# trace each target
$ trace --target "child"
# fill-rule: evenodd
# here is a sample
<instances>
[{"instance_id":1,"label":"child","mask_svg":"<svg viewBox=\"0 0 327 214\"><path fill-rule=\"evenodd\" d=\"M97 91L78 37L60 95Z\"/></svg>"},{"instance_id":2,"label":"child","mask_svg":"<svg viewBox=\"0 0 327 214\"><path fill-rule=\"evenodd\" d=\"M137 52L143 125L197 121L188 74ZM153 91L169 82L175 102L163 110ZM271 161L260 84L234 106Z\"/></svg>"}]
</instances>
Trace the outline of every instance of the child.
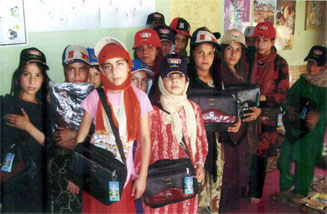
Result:
<instances>
[{"instance_id":1,"label":"child","mask_svg":"<svg viewBox=\"0 0 327 214\"><path fill-rule=\"evenodd\" d=\"M173 19L170 25L170 26L175 32L175 53L181 55L182 55L187 58L187 54L186 50L189 38L191 38L190 31L190 26L188 22L184 19L179 17L177 17Z\"/></svg>"},{"instance_id":2,"label":"child","mask_svg":"<svg viewBox=\"0 0 327 214\"><path fill-rule=\"evenodd\" d=\"M155 73L155 75L153 83L151 90L149 94L149 97L152 103L156 103L158 100L160 95L159 92L157 85L160 69L160 63L163 56L161 46L160 39L156 31L148 29L144 29L139 31L135 34L134 41L133 50L134 48L134 59L139 59L146 63L148 65L149 69Z\"/></svg>"},{"instance_id":3,"label":"child","mask_svg":"<svg viewBox=\"0 0 327 214\"><path fill-rule=\"evenodd\" d=\"M162 109L156 106L149 116L150 120L151 140L152 144L150 164L162 159L168 159L189 158L185 151L181 146L183 136L189 150L191 159L195 170L195 177L200 184L204 179L204 164L208 148L205 130L199 105L187 99L186 92L189 84L188 79L186 62L183 57L175 54L170 54L162 59L159 81L159 88L161 93L160 102ZM144 213L198 213L198 196L193 198L154 209L144 205ZM165 113L166 110L169 114Z\"/></svg>"},{"instance_id":4,"label":"child","mask_svg":"<svg viewBox=\"0 0 327 214\"><path fill-rule=\"evenodd\" d=\"M260 107L277 108L286 103L286 98L287 90L289 87L289 78L288 65L285 59L278 55L274 46L276 35L276 30L270 22L261 22L256 25L252 36L255 41L255 45L256 49L254 57L254 61L250 61L250 84L259 84L261 93L260 102L261 100ZM252 121L260 115L259 121L260 123L260 129L258 135L259 141L255 153L252 157L252 160L249 179L249 194L251 203L259 203L262 196L265 179L268 157L273 156L276 150L275 143L276 145L278 135L276 127L269 124L266 122L276 119L263 115L259 107L255 112L246 114L248 117L243 120L245 122Z\"/></svg>"},{"instance_id":5,"label":"child","mask_svg":"<svg viewBox=\"0 0 327 214\"><path fill-rule=\"evenodd\" d=\"M241 123L239 131L234 133L221 132L221 142L223 143L224 153L224 165L222 189L219 213L225 213L232 210L238 210L240 207L240 200L242 196L245 196L247 184L248 167L248 163L247 159L248 155L247 149L248 145L248 134L252 129L248 129L249 124ZM225 86L244 84L248 83L248 72L245 65L245 50L246 46L245 42L245 38L242 32L236 29L230 29L225 32L221 40L222 51L221 52L220 75Z\"/></svg>"},{"instance_id":6,"label":"child","mask_svg":"<svg viewBox=\"0 0 327 214\"><path fill-rule=\"evenodd\" d=\"M160 39L162 52L163 52L163 56L169 55L168 54L173 52L175 48L174 35L174 31L171 27L167 26L159 26L153 29L158 33Z\"/></svg>"},{"instance_id":7,"label":"child","mask_svg":"<svg viewBox=\"0 0 327 214\"><path fill-rule=\"evenodd\" d=\"M308 195L313 180L315 165L321 157L324 141L324 136L326 124L326 113L327 109L326 105L327 89L327 82L326 47L318 46L313 46L308 55L304 60L307 61L307 69L308 73L302 74L300 78L293 85L288 91L287 98L287 105L290 106L287 117L290 120L286 135L281 150L281 154L278 163L278 167L280 171L280 192L278 196L285 199L300 199ZM295 161L295 174L291 173L291 163ZM304 123L304 127L297 127L301 122L298 118L302 116ZM290 194L290 190L294 184L294 190ZM309 100L304 103L303 100Z\"/></svg>"},{"instance_id":8,"label":"child","mask_svg":"<svg viewBox=\"0 0 327 214\"><path fill-rule=\"evenodd\" d=\"M149 14L147 18L146 24L146 28L149 29L153 29L158 26L165 26L166 24L165 25L165 20L164 15L158 12L154 12L154 13Z\"/></svg>"},{"instance_id":9,"label":"child","mask_svg":"<svg viewBox=\"0 0 327 214\"><path fill-rule=\"evenodd\" d=\"M112 109L113 114L112 116L116 126L119 127L119 131L122 142L127 164L128 173L124 189L119 202L117 202L109 206L104 205L85 192L83 192L83 202L82 213L135 213L134 199L140 198L145 189L150 151L149 120L148 113L153 109L146 94L140 89L131 86L130 70L132 67L132 61L128 52L124 45L119 41L110 37L100 39L95 48L95 52L98 58L101 72L101 78L108 100L107 100ZM84 114L76 139L76 143L83 142L88 134L92 121L95 123L95 131L92 138L97 135L104 135L110 138L113 134L107 120L101 107L98 93L95 89L83 102ZM132 151L134 139L140 140L142 160L141 163L141 170L132 187L131 179L135 176ZM69 191L76 194L79 192L79 188L70 181L67 187ZM115 144L111 146L117 148Z\"/></svg>"},{"instance_id":10,"label":"child","mask_svg":"<svg viewBox=\"0 0 327 214\"><path fill-rule=\"evenodd\" d=\"M98 61L95 55L94 50L93 48L87 48L87 50L89 54L89 58L90 66L88 76L88 82L92 82L94 86L94 88L99 88L101 84L100 75L100 73Z\"/></svg>"},{"instance_id":11,"label":"child","mask_svg":"<svg viewBox=\"0 0 327 214\"><path fill-rule=\"evenodd\" d=\"M21 51L19 65L13 75L10 96L9 94L4 97L1 103L1 155L3 159L11 153L14 154L12 163L17 163L23 159L26 170L15 175L1 185L1 194L2 212L7 213L11 212L16 213L46 213L46 189L44 188L46 184L45 157L43 150L45 142L46 106L46 97L49 79L47 75L48 68L45 56L41 51L36 48L28 48ZM20 157L18 148L19 147L23 157ZM12 151L13 146L17 149Z\"/></svg>"},{"instance_id":12,"label":"child","mask_svg":"<svg viewBox=\"0 0 327 214\"><path fill-rule=\"evenodd\" d=\"M137 87L147 93L148 93L151 87L152 81L153 76L154 78L154 72L152 72L144 62L140 60L136 59L134 60L133 61L133 65L131 73L131 77L132 85L136 87Z\"/></svg>"}]
</instances>

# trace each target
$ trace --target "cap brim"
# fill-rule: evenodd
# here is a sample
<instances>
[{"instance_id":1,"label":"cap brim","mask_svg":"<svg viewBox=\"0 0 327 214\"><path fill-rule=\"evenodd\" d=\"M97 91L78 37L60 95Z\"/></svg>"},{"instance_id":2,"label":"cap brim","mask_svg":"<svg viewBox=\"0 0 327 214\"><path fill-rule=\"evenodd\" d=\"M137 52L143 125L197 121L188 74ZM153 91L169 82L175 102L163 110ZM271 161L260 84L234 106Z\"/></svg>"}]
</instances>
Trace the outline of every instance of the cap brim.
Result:
<instances>
[{"instance_id":1,"label":"cap brim","mask_svg":"<svg viewBox=\"0 0 327 214\"><path fill-rule=\"evenodd\" d=\"M186 74L181 71L177 70L174 70L169 72L165 75L168 76L170 74L174 74L174 73L178 74L182 74L186 76Z\"/></svg>"},{"instance_id":2,"label":"cap brim","mask_svg":"<svg viewBox=\"0 0 327 214\"><path fill-rule=\"evenodd\" d=\"M176 33L184 35L190 38L191 38L191 36L188 32L183 30L175 29L175 31Z\"/></svg>"},{"instance_id":3,"label":"cap brim","mask_svg":"<svg viewBox=\"0 0 327 214\"><path fill-rule=\"evenodd\" d=\"M145 71L150 77L154 77L155 76L154 72L150 70L145 68L140 68L142 69L138 69L130 72L133 73L139 71Z\"/></svg>"},{"instance_id":4,"label":"cap brim","mask_svg":"<svg viewBox=\"0 0 327 214\"><path fill-rule=\"evenodd\" d=\"M81 59L74 59L67 61L63 62L64 67L66 65L67 65L78 62L85 63L87 65L91 65L87 60Z\"/></svg>"},{"instance_id":5,"label":"cap brim","mask_svg":"<svg viewBox=\"0 0 327 214\"><path fill-rule=\"evenodd\" d=\"M122 47L128 52L128 51L125 45L120 41L119 40L112 37L107 37L100 39L97 43L94 49L95 54L98 59L98 56L103 47L109 44L114 44L118 45Z\"/></svg>"},{"instance_id":6,"label":"cap brim","mask_svg":"<svg viewBox=\"0 0 327 214\"><path fill-rule=\"evenodd\" d=\"M47 64L40 60L34 59L31 60L27 61L26 60L25 64L33 63L33 62L41 64L47 67L48 69L49 67Z\"/></svg>"}]
</instances>

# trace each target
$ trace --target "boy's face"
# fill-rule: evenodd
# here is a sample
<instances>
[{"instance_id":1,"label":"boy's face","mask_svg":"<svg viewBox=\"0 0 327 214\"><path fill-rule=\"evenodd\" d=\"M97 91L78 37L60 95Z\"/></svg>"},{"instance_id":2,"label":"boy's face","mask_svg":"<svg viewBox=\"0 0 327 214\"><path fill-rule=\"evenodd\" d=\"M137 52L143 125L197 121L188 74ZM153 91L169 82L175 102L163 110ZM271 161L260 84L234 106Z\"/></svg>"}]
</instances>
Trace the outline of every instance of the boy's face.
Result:
<instances>
[{"instance_id":1,"label":"boy's face","mask_svg":"<svg viewBox=\"0 0 327 214\"><path fill-rule=\"evenodd\" d=\"M182 95L185 89L186 83L186 79L185 75L178 71L171 71L167 76L163 78L163 81L165 89L172 95Z\"/></svg>"},{"instance_id":2,"label":"boy's face","mask_svg":"<svg viewBox=\"0 0 327 214\"><path fill-rule=\"evenodd\" d=\"M188 41L188 39L186 35L180 34L177 33L175 36L175 52L178 54L182 54L183 52L186 48Z\"/></svg>"},{"instance_id":3,"label":"boy's face","mask_svg":"<svg viewBox=\"0 0 327 214\"><path fill-rule=\"evenodd\" d=\"M309 74L314 75L318 74L323 71L326 67L326 65L322 66L318 66L314 60L308 60L307 65L307 70Z\"/></svg>"},{"instance_id":4,"label":"boy's face","mask_svg":"<svg viewBox=\"0 0 327 214\"><path fill-rule=\"evenodd\" d=\"M262 37L256 37L255 40L255 46L257 50L258 53L265 56L265 55L269 55L272 47L274 46L275 40L273 39L269 39Z\"/></svg>"},{"instance_id":5,"label":"boy's face","mask_svg":"<svg viewBox=\"0 0 327 214\"><path fill-rule=\"evenodd\" d=\"M80 62L77 62L64 66L65 80L66 82L73 83L83 83L87 82L88 76L89 67L87 64Z\"/></svg>"},{"instance_id":6,"label":"boy's face","mask_svg":"<svg viewBox=\"0 0 327 214\"><path fill-rule=\"evenodd\" d=\"M89 70L88 77L88 82L89 82L93 83L94 87L94 88L98 88L99 87L101 83L100 76L100 71L98 71L95 67L91 67Z\"/></svg>"},{"instance_id":7,"label":"boy's face","mask_svg":"<svg viewBox=\"0 0 327 214\"><path fill-rule=\"evenodd\" d=\"M149 79L147 74L146 71L142 70L139 70L132 73L131 76L132 85L146 92L147 87Z\"/></svg>"},{"instance_id":8,"label":"boy's face","mask_svg":"<svg viewBox=\"0 0 327 214\"><path fill-rule=\"evenodd\" d=\"M106 77L113 85L118 86L123 84L127 78L128 76L129 71L129 67L127 62L125 59L121 58L110 58L112 59L107 59L100 67L100 69Z\"/></svg>"},{"instance_id":9,"label":"boy's face","mask_svg":"<svg viewBox=\"0 0 327 214\"><path fill-rule=\"evenodd\" d=\"M136 54L138 58L139 59L146 63L149 66L153 66L153 65L158 54L157 48L150 45L143 45L136 47Z\"/></svg>"},{"instance_id":10,"label":"boy's face","mask_svg":"<svg viewBox=\"0 0 327 214\"><path fill-rule=\"evenodd\" d=\"M165 40L161 40L161 46L163 54L163 56L165 56L169 54L172 46L172 42L168 40L164 39Z\"/></svg>"}]
</instances>

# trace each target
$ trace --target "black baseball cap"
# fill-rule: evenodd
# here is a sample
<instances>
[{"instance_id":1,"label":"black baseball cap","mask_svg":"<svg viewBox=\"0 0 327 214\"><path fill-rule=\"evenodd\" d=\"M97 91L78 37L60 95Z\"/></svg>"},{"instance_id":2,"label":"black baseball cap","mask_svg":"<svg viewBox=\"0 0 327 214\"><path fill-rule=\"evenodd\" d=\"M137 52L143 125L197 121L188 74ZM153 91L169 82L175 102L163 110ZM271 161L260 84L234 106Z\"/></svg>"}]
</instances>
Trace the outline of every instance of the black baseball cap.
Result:
<instances>
[{"instance_id":1,"label":"black baseball cap","mask_svg":"<svg viewBox=\"0 0 327 214\"><path fill-rule=\"evenodd\" d=\"M163 78L167 76L170 72L179 72L183 74L187 77L188 76L187 71L187 62L183 56L175 54L169 54L163 58L161 62L160 72L160 76Z\"/></svg>"},{"instance_id":2,"label":"black baseball cap","mask_svg":"<svg viewBox=\"0 0 327 214\"><path fill-rule=\"evenodd\" d=\"M165 25L165 22L164 15L158 12L154 12L154 13L149 14L147 18L146 25L152 24L154 22L159 22L163 24L161 25Z\"/></svg>"},{"instance_id":3,"label":"black baseball cap","mask_svg":"<svg viewBox=\"0 0 327 214\"><path fill-rule=\"evenodd\" d=\"M327 58L326 51L326 47L315 45L317 46L312 47L308 55L304 60L305 61L311 60L315 61L318 66L322 66L326 64Z\"/></svg>"},{"instance_id":4,"label":"black baseball cap","mask_svg":"<svg viewBox=\"0 0 327 214\"><path fill-rule=\"evenodd\" d=\"M153 29L158 33L160 40L168 40L172 42L174 44L175 44L174 39L174 31L171 27L167 26L165 26L161 25L163 26L158 26Z\"/></svg>"},{"instance_id":5,"label":"black baseball cap","mask_svg":"<svg viewBox=\"0 0 327 214\"><path fill-rule=\"evenodd\" d=\"M34 47L31 48L23 49L20 54L20 61L19 65L20 67L25 65L29 63L36 62L41 64L47 67L48 69L48 65L46 63L46 58L43 52L38 49Z\"/></svg>"}]
</instances>

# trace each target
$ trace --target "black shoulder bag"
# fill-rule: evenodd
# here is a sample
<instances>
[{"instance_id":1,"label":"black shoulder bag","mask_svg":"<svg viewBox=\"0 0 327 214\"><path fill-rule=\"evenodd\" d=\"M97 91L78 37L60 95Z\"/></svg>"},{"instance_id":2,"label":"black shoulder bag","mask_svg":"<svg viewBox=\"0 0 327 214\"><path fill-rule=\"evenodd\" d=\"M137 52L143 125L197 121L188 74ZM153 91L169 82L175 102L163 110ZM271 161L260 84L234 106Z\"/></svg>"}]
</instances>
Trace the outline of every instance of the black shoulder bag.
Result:
<instances>
[{"instance_id":1,"label":"black shoulder bag","mask_svg":"<svg viewBox=\"0 0 327 214\"><path fill-rule=\"evenodd\" d=\"M107 102L107 99L103 89L99 88L97 90L102 104L105 110L115 137L116 143L123 163L115 158L114 154L109 151L91 144L88 140L82 143L77 144L72 156L72 161L70 165L70 170L76 175L83 177L81 188L102 203L106 205L110 205L117 201L111 201L109 197L110 190L109 183L111 181L119 181L119 196L121 197L127 174L126 159L124 154L122 142L121 142L118 129L113 123L111 110Z\"/></svg>"},{"instance_id":2,"label":"black shoulder bag","mask_svg":"<svg viewBox=\"0 0 327 214\"><path fill-rule=\"evenodd\" d=\"M171 159L167 159L159 160L149 166L147 179L146 184L146 189L143 195L144 203L152 208L156 208L164 206L168 204L174 203L185 200L195 197L199 190L198 182L193 176L195 175L195 171L191 161L190 155L184 137L182 140L183 146L189 158ZM193 189L192 193L188 194L184 190L186 184L185 177L192 177ZM161 105L159 103L157 106L164 111L169 114L169 113L162 109Z\"/></svg>"}]
</instances>

